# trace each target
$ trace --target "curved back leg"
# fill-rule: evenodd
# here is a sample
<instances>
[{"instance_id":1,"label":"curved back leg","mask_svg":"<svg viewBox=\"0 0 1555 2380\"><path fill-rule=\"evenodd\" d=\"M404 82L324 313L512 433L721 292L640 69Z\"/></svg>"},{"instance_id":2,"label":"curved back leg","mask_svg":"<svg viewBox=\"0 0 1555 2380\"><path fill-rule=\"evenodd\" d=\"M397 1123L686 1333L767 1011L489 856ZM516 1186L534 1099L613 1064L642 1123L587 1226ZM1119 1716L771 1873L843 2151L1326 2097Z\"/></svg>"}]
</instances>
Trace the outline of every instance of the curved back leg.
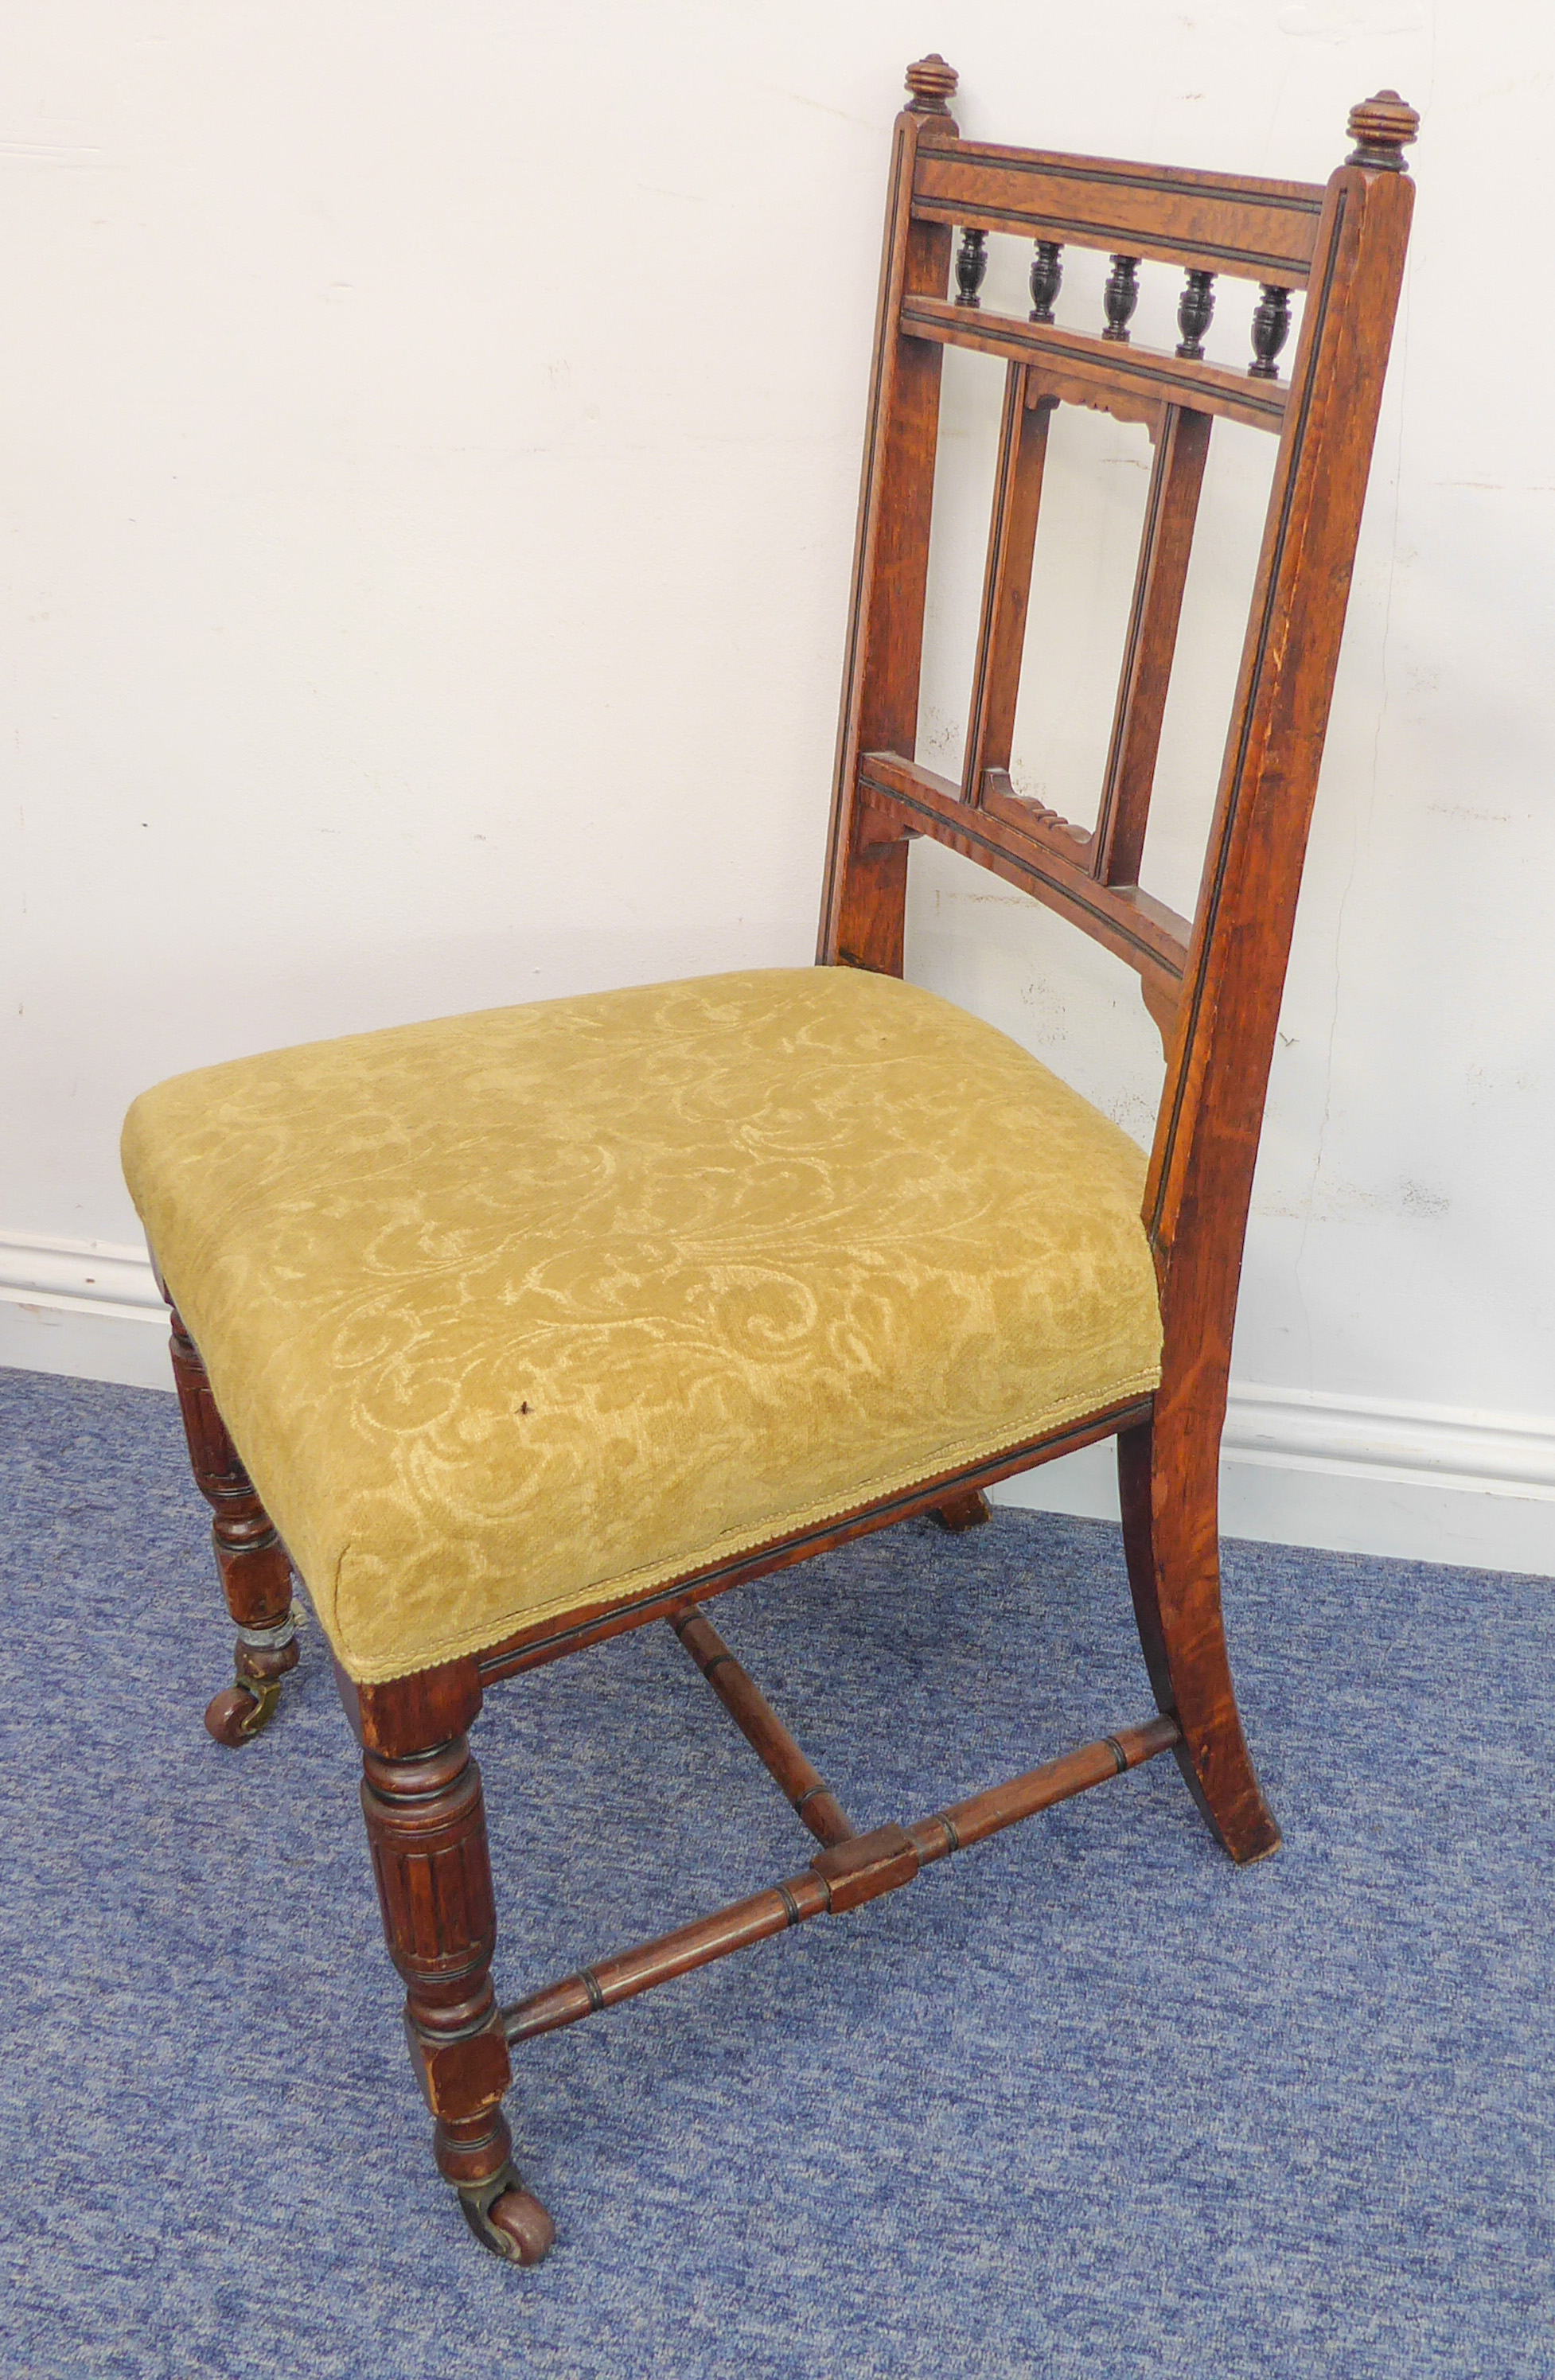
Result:
<instances>
[{"instance_id":1,"label":"curved back leg","mask_svg":"<svg viewBox=\"0 0 1555 2380\"><path fill-rule=\"evenodd\" d=\"M1218 1511L1219 1427L1208 1429L1198 1416L1167 1408L1149 1422L1120 1433L1117 1443L1123 1528L1131 1590L1144 1656L1160 1710L1177 1718L1184 1733L1173 1755L1200 1811L1223 1847L1239 1865L1265 1857L1280 1847L1281 1832L1260 1788L1245 1736L1225 1643L1220 1591Z\"/></svg>"}]
</instances>

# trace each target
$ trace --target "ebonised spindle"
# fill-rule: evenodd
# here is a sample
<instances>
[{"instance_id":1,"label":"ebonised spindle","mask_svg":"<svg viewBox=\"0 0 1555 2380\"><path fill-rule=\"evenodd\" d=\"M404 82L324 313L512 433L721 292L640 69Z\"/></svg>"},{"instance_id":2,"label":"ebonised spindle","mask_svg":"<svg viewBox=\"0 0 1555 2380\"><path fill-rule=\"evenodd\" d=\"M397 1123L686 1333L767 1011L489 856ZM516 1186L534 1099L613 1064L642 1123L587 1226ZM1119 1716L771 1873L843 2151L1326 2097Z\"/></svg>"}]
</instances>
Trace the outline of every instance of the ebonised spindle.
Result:
<instances>
[{"instance_id":1,"label":"ebonised spindle","mask_svg":"<svg viewBox=\"0 0 1555 2380\"><path fill-rule=\"evenodd\" d=\"M1177 318L1181 339L1176 350L1177 357L1197 361L1204 357L1204 338L1213 318L1215 305L1214 274L1207 271L1189 270L1177 309Z\"/></svg>"},{"instance_id":2,"label":"ebonised spindle","mask_svg":"<svg viewBox=\"0 0 1555 2380\"><path fill-rule=\"evenodd\" d=\"M1129 325L1137 306L1139 292L1137 279L1138 257L1115 253L1112 258L1112 269L1104 289L1104 305L1107 321L1102 336L1109 341L1126 343L1130 337Z\"/></svg>"},{"instance_id":3,"label":"ebonised spindle","mask_svg":"<svg viewBox=\"0 0 1555 2380\"><path fill-rule=\"evenodd\" d=\"M980 306L980 290L988 267L986 231L969 227L964 229L955 261L955 274L957 285L956 306L975 309Z\"/></svg>"},{"instance_id":4,"label":"ebonised spindle","mask_svg":"<svg viewBox=\"0 0 1555 2380\"><path fill-rule=\"evenodd\" d=\"M1261 284L1260 298L1252 317L1252 342L1255 351L1255 359L1248 367L1248 376L1269 380L1278 379L1278 358L1286 342L1290 328L1290 289L1277 285Z\"/></svg>"},{"instance_id":5,"label":"ebonised spindle","mask_svg":"<svg viewBox=\"0 0 1555 2380\"><path fill-rule=\"evenodd\" d=\"M1029 288L1033 302L1029 319L1038 323L1051 324L1054 320L1053 308L1063 283L1063 244L1051 241L1038 241L1029 276Z\"/></svg>"}]
</instances>

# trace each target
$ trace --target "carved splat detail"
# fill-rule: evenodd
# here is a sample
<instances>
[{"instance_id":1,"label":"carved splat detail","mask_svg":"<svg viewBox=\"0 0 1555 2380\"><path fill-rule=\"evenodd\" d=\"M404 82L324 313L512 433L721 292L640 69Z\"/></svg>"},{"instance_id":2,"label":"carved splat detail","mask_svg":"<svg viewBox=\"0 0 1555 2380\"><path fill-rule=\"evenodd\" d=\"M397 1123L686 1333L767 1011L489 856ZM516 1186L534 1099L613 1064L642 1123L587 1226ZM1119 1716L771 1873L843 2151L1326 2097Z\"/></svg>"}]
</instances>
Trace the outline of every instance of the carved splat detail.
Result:
<instances>
[{"instance_id":1,"label":"carved splat detail","mask_svg":"<svg viewBox=\"0 0 1555 2380\"><path fill-rule=\"evenodd\" d=\"M1112 258L1112 268L1104 290L1105 328L1101 335L1109 341L1126 343L1130 338L1129 325L1137 306L1139 292L1137 278L1139 259L1136 256L1114 254Z\"/></svg>"},{"instance_id":2,"label":"carved splat detail","mask_svg":"<svg viewBox=\"0 0 1555 2380\"><path fill-rule=\"evenodd\" d=\"M1037 241L1029 276L1029 289L1033 303L1029 318L1034 322L1051 325L1054 321L1053 309L1063 283L1063 244L1051 241Z\"/></svg>"},{"instance_id":3,"label":"carved splat detail","mask_svg":"<svg viewBox=\"0 0 1555 2380\"><path fill-rule=\"evenodd\" d=\"M1288 338L1291 322L1290 289L1272 285L1262 285L1260 298L1252 317L1252 341L1256 358L1248 368L1248 376L1271 381L1279 376L1277 359Z\"/></svg>"},{"instance_id":4,"label":"carved splat detail","mask_svg":"<svg viewBox=\"0 0 1555 2380\"><path fill-rule=\"evenodd\" d=\"M960 308L980 308L980 291L988 269L987 235L985 231L970 227L964 229L955 261L957 293L954 302Z\"/></svg>"},{"instance_id":5,"label":"carved splat detail","mask_svg":"<svg viewBox=\"0 0 1555 2380\"><path fill-rule=\"evenodd\" d=\"M1204 339L1212 321L1215 308L1214 273L1206 271L1189 270L1186 276L1184 288L1179 299L1177 318L1181 338L1175 353L1184 359L1199 360L1204 357Z\"/></svg>"},{"instance_id":6,"label":"carved splat detail","mask_svg":"<svg viewBox=\"0 0 1555 2380\"><path fill-rule=\"evenodd\" d=\"M1075 824L1035 796L1017 793L1007 771L990 770L985 780L984 805L998 817L1042 839L1072 860L1085 856L1093 841L1090 830Z\"/></svg>"}]
</instances>

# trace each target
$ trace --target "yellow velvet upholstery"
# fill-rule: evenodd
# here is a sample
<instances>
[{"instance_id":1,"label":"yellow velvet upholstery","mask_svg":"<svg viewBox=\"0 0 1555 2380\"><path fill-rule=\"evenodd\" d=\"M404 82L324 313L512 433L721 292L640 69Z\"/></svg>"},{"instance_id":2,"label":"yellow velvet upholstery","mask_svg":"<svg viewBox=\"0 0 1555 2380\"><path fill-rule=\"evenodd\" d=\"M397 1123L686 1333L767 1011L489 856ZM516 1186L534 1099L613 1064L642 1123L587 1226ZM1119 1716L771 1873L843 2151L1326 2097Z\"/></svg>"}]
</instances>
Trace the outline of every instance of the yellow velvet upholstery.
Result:
<instances>
[{"instance_id":1,"label":"yellow velvet upholstery","mask_svg":"<svg viewBox=\"0 0 1555 2380\"><path fill-rule=\"evenodd\" d=\"M124 1132L125 1172L168 1286L203 1356L221 1411L346 1671L375 1682L491 1645L533 1621L656 1585L1155 1387L1161 1338L1153 1271L1139 1214L1145 1160L1125 1135L1002 1035L922 990L849 968L758 971L491 1012L303 1047L186 1074L138 1099Z\"/></svg>"}]
</instances>

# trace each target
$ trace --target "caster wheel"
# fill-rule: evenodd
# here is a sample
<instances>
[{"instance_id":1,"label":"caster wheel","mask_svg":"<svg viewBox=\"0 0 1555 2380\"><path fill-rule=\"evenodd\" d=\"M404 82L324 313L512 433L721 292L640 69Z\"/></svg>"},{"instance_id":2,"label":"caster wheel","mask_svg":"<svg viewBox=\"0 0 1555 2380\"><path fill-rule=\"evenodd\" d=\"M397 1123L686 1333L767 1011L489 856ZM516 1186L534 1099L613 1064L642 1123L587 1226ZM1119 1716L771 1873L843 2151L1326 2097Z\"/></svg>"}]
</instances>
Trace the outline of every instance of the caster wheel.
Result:
<instances>
[{"instance_id":1,"label":"caster wheel","mask_svg":"<svg viewBox=\"0 0 1555 2380\"><path fill-rule=\"evenodd\" d=\"M235 1684L216 1695L209 1705L204 1715L204 1725L216 1742L234 1749L251 1739L269 1716L259 1698L244 1687Z\"/></svg>"},{"instance_id":2,"label":"caster wheel","mask_svg":"<svg viewBox=\"0 0 1555 2380\"><path fill-rule=\"evenodd\" d=\"M523 2265L533 2265L541 2262L553 2243L555 2236L554 2223L542 2204L525 2189L508 2189L496 2199L488 2211L487 2221L513 2245L508 2252Z\"/></svg>"},{"instance_id":3,"label":"caster wheel","mask_svg":"<svg viewBox=\"0 0 1555 2380\"><path fill-rule=\"evenodd\" d=\"M541 2202L519 2183L511 2168L480 2190L460 2191L460 2202L471 2232L485 2248L504 2259L528 2267L540 2264L556 2238L553 2221Z\"/></svg>"}]
</instances>

